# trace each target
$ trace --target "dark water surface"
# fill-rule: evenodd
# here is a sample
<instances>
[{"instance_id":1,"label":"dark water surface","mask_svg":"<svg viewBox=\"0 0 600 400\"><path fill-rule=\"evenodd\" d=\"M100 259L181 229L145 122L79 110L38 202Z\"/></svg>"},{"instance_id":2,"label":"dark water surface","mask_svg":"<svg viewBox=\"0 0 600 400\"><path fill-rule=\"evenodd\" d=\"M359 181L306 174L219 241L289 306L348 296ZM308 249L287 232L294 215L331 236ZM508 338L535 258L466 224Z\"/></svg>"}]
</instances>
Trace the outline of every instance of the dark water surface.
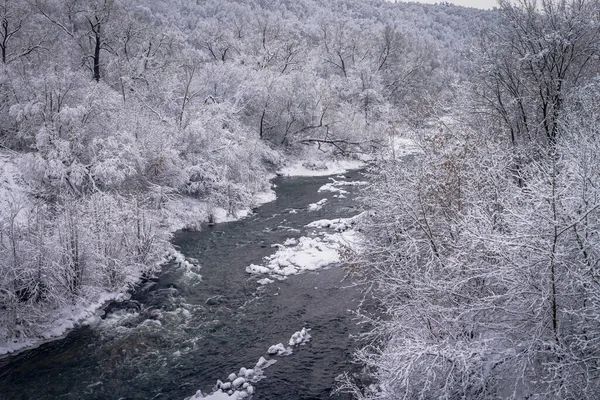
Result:
<instances>
[{"instance_id":1,"label":"dark water surface","mask_svg":"<svg viewBox=\"0 0 600 400\"><path fill-rule=\"evenodd\" d=\"M252 276L244 270L250 263L260 264L263 257L276 251L270 245L307 234L305 224L323 218L349 217L359 213L350 193L346 199L334 198L331 192L317 193L318 188L330 180L326 177L310 178L275 178L277 201L261 206L254 215L240 221L220 224L200 231L179 231L172 241L186 257L198 259L202 281L181 266L166 266L157 278L142 285L132 296L132 301L112 306L99 324L75 329L65 338L0 361L0 399L183 399L192 395L199 389L209 393L217 379L225 380L229 374L243 367L252 368L269 347L280 342L286 344L292 334L304 327L311 328L312 339L308 344L295 348L292 356L274 357L278 362L264 371L266 378L255 384L255 400L329 399L336 375L357 369L349 360L355 344L350 335L360 332L348 310L356 309L361 297L359 291L343 279L343 273L337 265L321 271L302 274L264 286L255 282L265 276ZM305 207L326 197L330 199L321 210L309 212ZM353 180L361 180L359 171L347 174ZM342 189L353 191L351 186Z\"/></svg>"}]
</instances>

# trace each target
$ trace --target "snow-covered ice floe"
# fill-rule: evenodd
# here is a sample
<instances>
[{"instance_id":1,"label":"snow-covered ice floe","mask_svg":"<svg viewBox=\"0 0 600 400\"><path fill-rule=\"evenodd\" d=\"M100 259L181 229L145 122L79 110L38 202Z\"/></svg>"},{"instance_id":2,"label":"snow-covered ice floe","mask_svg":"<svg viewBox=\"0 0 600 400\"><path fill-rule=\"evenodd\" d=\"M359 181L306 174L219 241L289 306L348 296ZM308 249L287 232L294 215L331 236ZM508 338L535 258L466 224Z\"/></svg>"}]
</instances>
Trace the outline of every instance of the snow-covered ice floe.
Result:
<instances>
[{"instance_id":1,"label":"snow-covered ice floe","mask_svg":"<svg viewBox=\"0 0 600 400\"><path fill-rule=\"evenodd\" d=\"M295 332L291 337L288 343L290 346L294 346L303 345L307 343L310 340L311 336L308 332L312 329L308 328L305 328L305 326L302 330Z\"/></svg>"},{"instance_id":2,"label":"snow-covered ice floe","mask_svg":"<svg viewBox=\"0 0 600 400\"><path fill-rule=\"evenodd\" d=\"M195 400L204 399L217 400L226 399L237 400L250 398L254 394L255 390L253 385L265 378L264 370L276 362L276 360L267 360L262 356L252 369L243 367L236 373L231 373L225 381L217 380L214 388L212 394L204 395L199 389L195 395L186 400Z\"/></svg>"},{"instance_id":3,"label":"snow-covered ice floe","mask_svg":"<svg viewBox=\"0 0 600 400\"><path fill-rule=\"evenodd\" d=\"M270 355L287 356L293 354L293 351L292 347L300 345L304 345L310 340L311 336L308 332L312 329L307 328L303 327L302 330L295 332L291 337L288 342L288 348L283 343L279 343L275 345L269 347L268 352Z\"/></svg>"},{"instance_id":4,"label":"snow-covered ice floe","mask_svg":"<svg viewBox=\"0 0 600 400\"><path fill-rule=\"evenodd\" d=\"M359 220L359 219L364 217L365 213L362 213L350 218L326 219L318 220L310 223L305 227L314 228L326 228L331 229L338 232L342 232L347 231L353 228Z\"/></svg>"},{"instance_id":5,"label":"snow-covered ice floe","mask_svg":"<svg viewBox=\"0 0 600 400\"><path fill-rule=\"evenodd\" d=\"M250 399L255 392L254 384L265 378L264 370L277 362L277 360L268 360L261 356L254 367L249 369L243 367L236 373L231 373L224 382L218 379L211 394L204 395L199 389L195 395L185 400L235 400ZM285 347L282 343L276 345L270 346L267 352L273 356L287 356L293 353L292 347L306 344L310 339L309 328L304 327L299 331L295 332L291 337L289 341L289 347Z\"/></svg>"},{"instance_id":6,"label":"snow-covered ice floe","mask_svg":"<svg viewBox=\"0 0 600 400\"><path fill-rule=\"evenodd\" d=\"M332 181L324 185L319 188L317 192L331 192L336 193L341 195L349 192L340 187L347 186L360 186L368 184L364 181L341 181L334 178L328 178Z\"/></svg>"},{"instance_id":7,"label":"snow-covered ice floe","mask_svg":"<svg viewBox=\"0 0 600 400\"><path fill-rule=\"evenodd\" d=\"M292 275L296 275L305 271L313 271L340 262L340 253L344 248L355 247L360 240L358 232L351 229L362 215L360 214L354 217L329 220L325 219L312 222L306 227L332 230L336 233L320 232L314 232L312 236L304 236L297 239L289 238L282 244L272 245L278 249L273 255L265 257L263 265L252 264L246 268L247 272L253 274L266 274L279 279Z\"/></svg>"},{"instance_id":8,"label":"snow-covered ice floe","mask_svg":"<svg viewBox=\"0 0 600 400\"><path fill-rule=\"evenodd\" d=\"M328 200L329 199L325 198L315 203L309 204L308 208L307 206L308 211L317 211L321 209Z\"/></svg>"}]
</instances>

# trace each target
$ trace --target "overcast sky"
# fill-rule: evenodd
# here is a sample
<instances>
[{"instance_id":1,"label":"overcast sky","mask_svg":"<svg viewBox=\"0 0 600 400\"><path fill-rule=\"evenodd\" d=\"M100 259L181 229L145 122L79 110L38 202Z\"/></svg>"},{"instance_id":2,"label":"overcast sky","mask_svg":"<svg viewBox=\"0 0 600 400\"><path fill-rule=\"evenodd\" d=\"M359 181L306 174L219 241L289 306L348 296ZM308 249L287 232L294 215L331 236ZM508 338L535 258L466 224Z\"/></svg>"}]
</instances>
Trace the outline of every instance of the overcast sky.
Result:
<instances>
[{"instance_id":1,"label":"overcast sky","mask_svg":"<svg viewBox=\"0 0 600 400\"><path fill-rule=\"evenodd\" d=\"M430 3L432 4L437 3L441 3L445 1L458 5L469 7L485 9L490 9L497 6L496 0L408 0L410 1L415 1L425 3ZM401 0L406 2L407 0Z\"/></svg>"}]
</instances>

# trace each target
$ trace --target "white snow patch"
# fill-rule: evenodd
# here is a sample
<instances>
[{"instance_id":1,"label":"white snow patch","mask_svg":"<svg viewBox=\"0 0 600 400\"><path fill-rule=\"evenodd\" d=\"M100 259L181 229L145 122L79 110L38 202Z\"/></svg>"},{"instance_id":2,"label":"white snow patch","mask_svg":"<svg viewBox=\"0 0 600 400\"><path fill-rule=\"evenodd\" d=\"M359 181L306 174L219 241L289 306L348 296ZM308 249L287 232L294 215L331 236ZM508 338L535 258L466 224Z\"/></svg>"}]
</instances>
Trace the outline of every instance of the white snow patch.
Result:
<instances>
[{"instance_id":1,"label":"white snow patch","mask_svg":"<svg viewBox=\"0 0 600 400\"><path fill-rule=\"evenodd\" d=\"M332 234L325 232L314 232L312 236L304 236L297 239L289 238L282 244L272 245L278 249L274 254L264 258L264 265L251 264L245 269L250 274L265 274L278 279L282 279L291 275L296 275L305 271L313 271L340 262L340 252L345 248L356 248L360 242L360 235L352 228L364 213L350 218L343 218L331 220L325 219L312 222L306 226L312 228L329 229L337 232Z\"/></svg>"},{"instance_id":2,"label":"white snow patch","mask_svg":"<svg viewBox=\"0 0 600 400\"><path fill-rule=\"evenodd\" d=\"M277 344L269 347L268 351L267 349L268 354L273 355L284 356L291 355L293 351L290 347L285 347L281 342Z\"/></svg>"},{"instance_id":3,"label":"white snow patch","mask_svg":"<svg viewBox=\"0 0 600 400\"><path fill-rule=\"evenodd\" d=\"M317 192L322 192L326 191L329 192L338 193L337 197L342 198L346 197L342 195L349 193L340 187L347 186L360 186L368 184L364 181L340 181L333 178L328 178L332 181L324 185L319 188Z\"/></svg>"},{"instance_id":4,"label":"white snow patch","mask_svg":"<svg viewBox=\"0 0 600 400\"><path fill-rule=\"evenodd\" d=\"M198 399L215 400L227 399L236 400L245 399L254 394L255 390L252 384L254 384L265 378L264 370L276 363L276 360L267 360L261 356L254 367L249 369L244 367L240 368L239 372L230 374L227 378L228 382L217 380L212 393L208 395L204 395L199 389L195 395L185 400L200 400Z\"/></svg>"},{"instance_id":5,"label":"white snow patch","mask_svg":"<svg viewBox=\"0 0 600 400\"><path fill-rule=\"evenodd\" d=\"M311 336L308 332L311 329L303 327L302 330L295 332L291 337L289 341L289 345L292 346L303 345L305 344L310 340Z\"/></svg>"},{"instance_id":6,"label":"white snow patch","mask_svg":"<svg viewBox=\"0 0 600 400\"><path fill-rule=\"evenodd\" d=\"M352 159L344 158L336 159L331 152L323 152L323 148L319 149L318 146L307 146L298 160L281 169L277 173L284 176L318 176L337 175L342 174L350 170L364 168L368 157L364 155L363 159Z\"/></svg>"},{"instance_id":7,"label":"white snow patch","mask_svg":"<svg viewBox=\"0 0 600 400\"><path fill-rule=\"evenodd\" d=\"M306 208L310 211L317 211L321 209L322 209L323 205L329 200L326 198L324 198L316 203L308 204L310 205Z\"/></svg>"},{"instance_id":8,"label":"white snow patch","mask_svg":"<svg viewBox=\"0 0 600 400\"><path fill-rule=\"evenodd\" d=\"M40 328L44 330L37 337L17 340L0 344L0 355L12 353L20 351L24 349L30 349L38 347L45 343L64 337L68 332L80 324L85 325L92 325L97 322L97 313L103 313L102 308L111 301L125 301L131 296L123 290L122 292L100 292L94 296L95 300L85 305L70 306L63 309L58 312L52 321L40 324Z\"/></svg>"},{"instance_id":9,"label":"white snow patch","mask_svg":"<svg viewBox=\"0 0 600 400\"><path fill-rule=\"evenodd\" d=\"M200 224L211 219L217 223L229 222L239 220L246 217L251 214L251 208L235 210L232 214L222 207L218 207L192 197L186 196L181 196L174 199L167 204L163 210L162 217L162 225L169 231L174 231L187 228L192 229L196 229L200 228ZM276 200L276 193L272 188L255 194L251 206L256 207Z\"/></svg>"},{"instance_id":10,"label":"white snow patch","mask_svg":"<svg viewBox=\"0 0 600 400\"><path fill-rule=\"evenodd\" d=\"M326 228L334 230L338 232L346 231L350 229L355 226L358 221L365 216L365 212L362 213L350 218L326 219L318 220L310 223L306 225L306 227L313 228Z\"/></svg>"},{"instance_id":11,"label":"white snow patch","mask_svg":"<svg viewBox=\"0 0 600 400\"><path fill-rule=\"evenodd\" d=\"M343 189L336 187L333 183L329 183L322 186L318 189L318 192L329 191L327 192L339 193L339 195L341 195L349 193L349 192Z\"/></svg>"},{"instance_id":12,"label":"white snow patch","mask_svg":"<svg viewBox=\"0 0 600 400\"><path fill-rule=\"evenodd\" d=\"M281 169L278 173L284 176L324 176L344 173L348 171L363 168L366 164L360 160L349 160L333 160L327 161L305 162L299 161Z\"/></svg>"},{"instance_id":13,"label":"white snow patch","mask_svg":"<svg viewBox=\"0 0 600 400\"><path fill-rule=\"evenodd\" d=\"M315 270L340 261L338 250L340 246L336 241L331 238L321 238L301 237L296 245L289 246L279 245L278 251L275 254L265 257L266 265L262 266L252 264L246 268L246 272L257 274L267 274L280 277L299 274L303 271L311 270Z\"/></svg>"},{"instance_id":14,"label":"white snow patch","mask_svg":"<svg viewBox=\"0 0 600 400\"><path fill-rule=\"evenodd\" d=\"M389 137L389 148L393 158L417 154L422 154L423 152L416 141L409 138L393 135Z\"/></svg>"}]
</instances>

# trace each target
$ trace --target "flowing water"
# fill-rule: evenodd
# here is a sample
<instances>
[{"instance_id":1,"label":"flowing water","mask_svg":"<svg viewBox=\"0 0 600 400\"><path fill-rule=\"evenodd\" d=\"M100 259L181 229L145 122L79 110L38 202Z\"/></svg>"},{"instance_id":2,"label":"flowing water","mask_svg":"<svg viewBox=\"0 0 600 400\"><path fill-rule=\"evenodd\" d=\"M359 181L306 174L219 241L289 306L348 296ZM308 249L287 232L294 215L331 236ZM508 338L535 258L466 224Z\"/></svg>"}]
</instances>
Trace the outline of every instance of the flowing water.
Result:
<instances>
[{"instance_id":1,"label":"flowing water","mask_svg":"<svg viewBox=\"0 0 600 400\"><path fill-rule=\"evenodd\" d=\"M333 197L333 193L318 193L318 188L329 181L328 177L288 178L275 178L277 200L259 207L254 214L240 221L220 224L197 231L179 231L172 241L187 258L195 258L202 267L198 272L202 278L182 266L167 265L156 279L149 280L136 289L130 301L109 306L103 319L96 324L75 329L67 337L0 361L0 399L185 399L199 390L210 392L217 379L225 380L231 372L237 372L241 367L252 368L261 356L268 358L267 348L282 341L285 345L292 334L304 327L311 328L312 339L304 346L296 347L292 355L275 357L278 362L265 370L266 378L256 383L254 399L276 400L329 399L336 376L346 371L356 372L357 367L349 361L355 342L350 336L360 331L349 310L356 309L362 295L351 286L338 266L294 276L263 286L256 283L262 276L250 275L244 269L251 264L260 264L262 258L276 251L271 245L307 234L306 223L323 218L349 217L358 214L352 193L343 199ZM308 211L307 206L326 197L330 199L320 211ZM350 180L360 179L360 171L347 174ZM348 398L335 394L332 398ZM351 192L353 187L343 187Z\"/></svg>"}]
</instances>

